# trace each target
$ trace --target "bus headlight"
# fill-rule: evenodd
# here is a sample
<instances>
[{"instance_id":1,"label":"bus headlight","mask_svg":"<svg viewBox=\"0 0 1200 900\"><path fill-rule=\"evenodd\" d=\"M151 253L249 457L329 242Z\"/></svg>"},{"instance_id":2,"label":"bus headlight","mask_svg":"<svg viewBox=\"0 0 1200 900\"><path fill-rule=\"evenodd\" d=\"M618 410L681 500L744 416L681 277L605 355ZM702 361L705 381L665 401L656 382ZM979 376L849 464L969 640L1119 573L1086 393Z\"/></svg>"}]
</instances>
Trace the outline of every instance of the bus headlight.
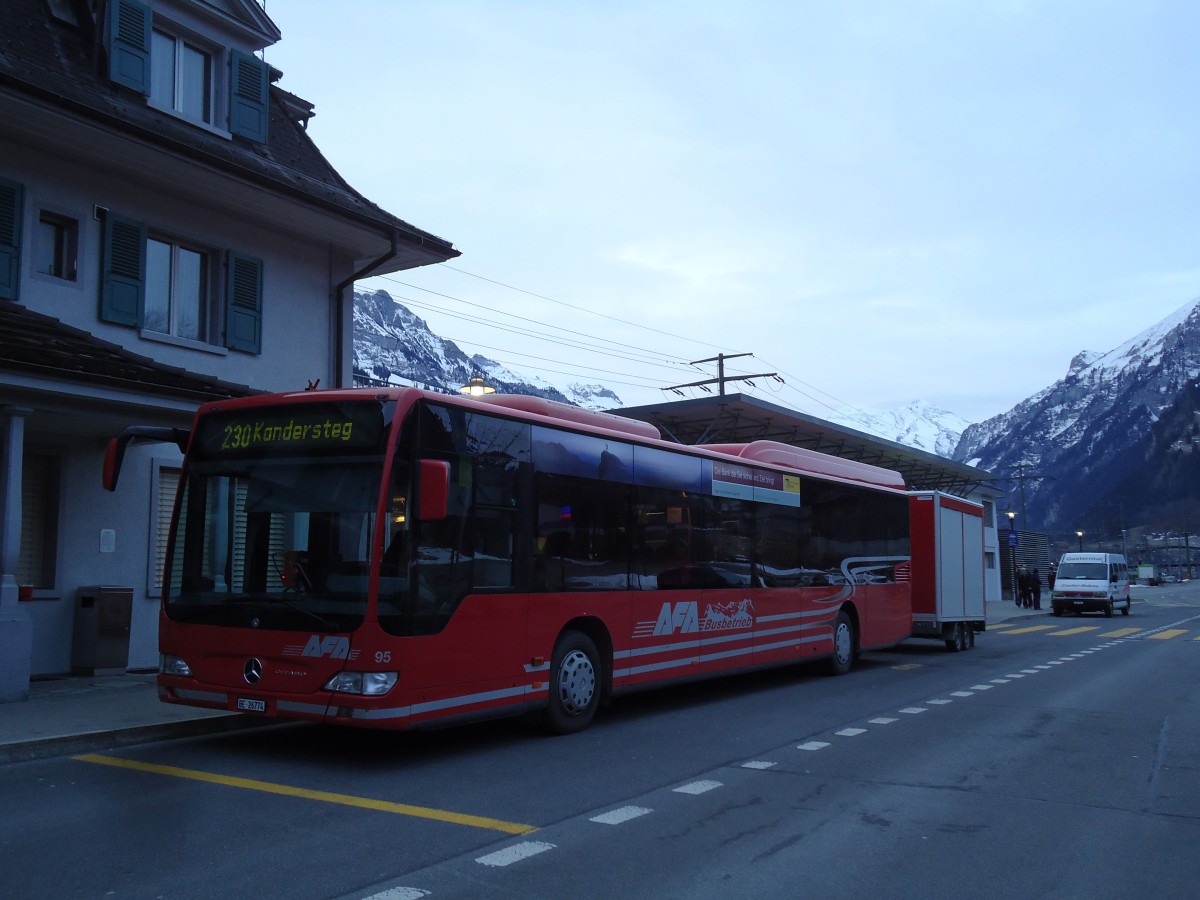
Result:
<instances>
[{"instance_id":1,"label":"bus headlight","mask_svg":"<svg viewBox=\"0 0 1200 900\"><path fill-rule=\"evenodd\" d=\"M393 687L398 679L398 672L364 672L344 671L336 674L325 685L323 689L336 692L372 696L377 696L385 694Z\"/></svg>"},{"instance_id":2,"label":"bus headlight","mask_svg":"<svg viewBox=\"0 0 1200 900\"><path fill-rule=\"evenodd\" d=\"M165 654L160 654L160 660L159 673L166 675L171 675L185 677L191 677L192 673L187 663L181 658L173 655Z\"/></svg>"}]
</instances>

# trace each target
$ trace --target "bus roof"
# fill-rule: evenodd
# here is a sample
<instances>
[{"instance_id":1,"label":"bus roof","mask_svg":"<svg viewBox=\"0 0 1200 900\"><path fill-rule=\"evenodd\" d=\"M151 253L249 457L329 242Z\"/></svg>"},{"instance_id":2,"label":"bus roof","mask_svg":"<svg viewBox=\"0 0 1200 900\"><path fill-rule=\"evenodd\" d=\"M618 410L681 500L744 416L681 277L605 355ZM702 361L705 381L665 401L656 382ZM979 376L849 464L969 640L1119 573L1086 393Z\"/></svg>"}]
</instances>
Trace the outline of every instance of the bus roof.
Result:
<instances>
[{"instance_id":1,"label":"bus roof","mask_svg":"<svg viewBox=\"0 0 1200 900\"><path fill-rule=\"evenodd\" d=\"M663 439L659 428L651 423L528 395L492 394L476 397L448 395L412 387L398 387L319 389L261 395L204 404L198 414L224 409L264 406L280 402L302 402L363 400L369 398L398 401L411 397L477 408L495 408L559 423L565 426L599 430L657 443L677 451L736 457L746 462L786 468L813 475L901 491L907 490L902 474L893 470L771 440L758 440L743 444L681 444Z\"/></svg>"}]
</instances>

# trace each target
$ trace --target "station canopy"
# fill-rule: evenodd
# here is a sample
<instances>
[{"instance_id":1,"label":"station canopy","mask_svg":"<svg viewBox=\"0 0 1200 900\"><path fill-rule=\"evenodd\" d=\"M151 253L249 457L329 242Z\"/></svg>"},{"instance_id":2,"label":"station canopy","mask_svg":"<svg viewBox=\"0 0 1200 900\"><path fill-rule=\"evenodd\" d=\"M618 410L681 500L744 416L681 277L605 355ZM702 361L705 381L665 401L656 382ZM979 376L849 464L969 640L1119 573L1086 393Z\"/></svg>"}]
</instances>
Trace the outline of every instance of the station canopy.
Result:
<instances>
[{"instance_id":1,"label":"station canopy","mask_svg":"<svg viewBox=\"0 0 1200 900\"><path fill-rule=\"evenodd\" d=\"M997 478L988 471L814 417L743 394L727 394L717 396L610 410L614 414L650 423L658 427L664 439L687 445L734 443L770 440L896 471L902 476L909 490L938 490L959 496L983 499L980 495L994 495L999 492L992 483Z\"/></svg>"}]
</instances>

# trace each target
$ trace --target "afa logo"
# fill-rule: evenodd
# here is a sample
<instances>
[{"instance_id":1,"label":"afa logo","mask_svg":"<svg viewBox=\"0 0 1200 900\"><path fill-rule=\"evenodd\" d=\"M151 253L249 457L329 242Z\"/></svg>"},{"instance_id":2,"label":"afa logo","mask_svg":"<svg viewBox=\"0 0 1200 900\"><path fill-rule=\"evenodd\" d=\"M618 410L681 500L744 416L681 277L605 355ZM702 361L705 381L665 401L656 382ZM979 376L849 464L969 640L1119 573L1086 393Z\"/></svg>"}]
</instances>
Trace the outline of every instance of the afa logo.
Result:
<instances>
[{"instance_id":1,"label":"afa logo","mask_svg":"<svg viewBox=\"0 0 1200 900\"><path fill-rule=\"evenodd\" d=\"M668 635L676 633L693 633L699 631L698 604L693 601L688 602L664 603L652 633L656 636Z\"/></svg>"},{"instance_id":2,"label":"afa logo","mask_svg":"<svg viewBox=\"0 0 1200 900\"><path fill-rule=\"evenodd\" d=\"M351 650L349 637L344 636L311 634L303 648L298 644L286 646L282 651L282 656L289 657L327 658L335 660L354 660L359 656L360 650Z\"/></svg>"},{"instance_id":3,"label":"afa logo","mask_svg":"<svg viewBox=\"0 0 1200 900\"><path fill-rule=\"evenodd\" d=\"M309 639L301 655L305 657L314 657L319 658L327 656L332 659L347 659L349 655L349 639L344 636L327 635L323 637L313 634Z\"/></svg>"},{"instance_id":4,"label":"afa logo","mask_svg":"<svg viewBox=\"0 0 1200 900\"><path fill-rule=\"evenodd\" d=\"M699 612L698 603L694 601L683 601L675 603L663 603L656 622L642 621L637 623L633 632L634 637L645 637L717 631L751 629L754 622L754 611L752 602L748 599L725 603L707 604L702 619Z\"/></svg>"}]
</instances>

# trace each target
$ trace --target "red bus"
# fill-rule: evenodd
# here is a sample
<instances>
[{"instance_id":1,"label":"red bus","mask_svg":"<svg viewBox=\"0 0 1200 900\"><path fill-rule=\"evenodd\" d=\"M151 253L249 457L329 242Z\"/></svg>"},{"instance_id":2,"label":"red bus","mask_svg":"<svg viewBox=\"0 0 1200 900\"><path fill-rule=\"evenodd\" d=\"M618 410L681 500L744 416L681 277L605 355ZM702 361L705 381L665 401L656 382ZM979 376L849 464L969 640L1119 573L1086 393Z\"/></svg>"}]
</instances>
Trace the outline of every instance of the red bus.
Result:
<instances>
[{"instance_id":1,"label":"red bus","mask_svg":"<svg viewBox=\"0 0 1200 900\"><path fill-rule=\"evenodd\" d=\"M375 728L407 729L538 711L551 731L564 734L587 726L600 703L622 692L757 668L824 659L834 674L847 673L859 651L896 645L912 633L909 495L895 472L764 440L742 445L684 446L664 441L652 425L530 397L493 395L470 399L402 388L308 391L211 403L199 408L190 432L134 427L110 443L104 482L113 489L127 442L135 438L175 440L186 451L168 548L160 617L160 696L165 702Z\"/></svg>"}]
</instances>

